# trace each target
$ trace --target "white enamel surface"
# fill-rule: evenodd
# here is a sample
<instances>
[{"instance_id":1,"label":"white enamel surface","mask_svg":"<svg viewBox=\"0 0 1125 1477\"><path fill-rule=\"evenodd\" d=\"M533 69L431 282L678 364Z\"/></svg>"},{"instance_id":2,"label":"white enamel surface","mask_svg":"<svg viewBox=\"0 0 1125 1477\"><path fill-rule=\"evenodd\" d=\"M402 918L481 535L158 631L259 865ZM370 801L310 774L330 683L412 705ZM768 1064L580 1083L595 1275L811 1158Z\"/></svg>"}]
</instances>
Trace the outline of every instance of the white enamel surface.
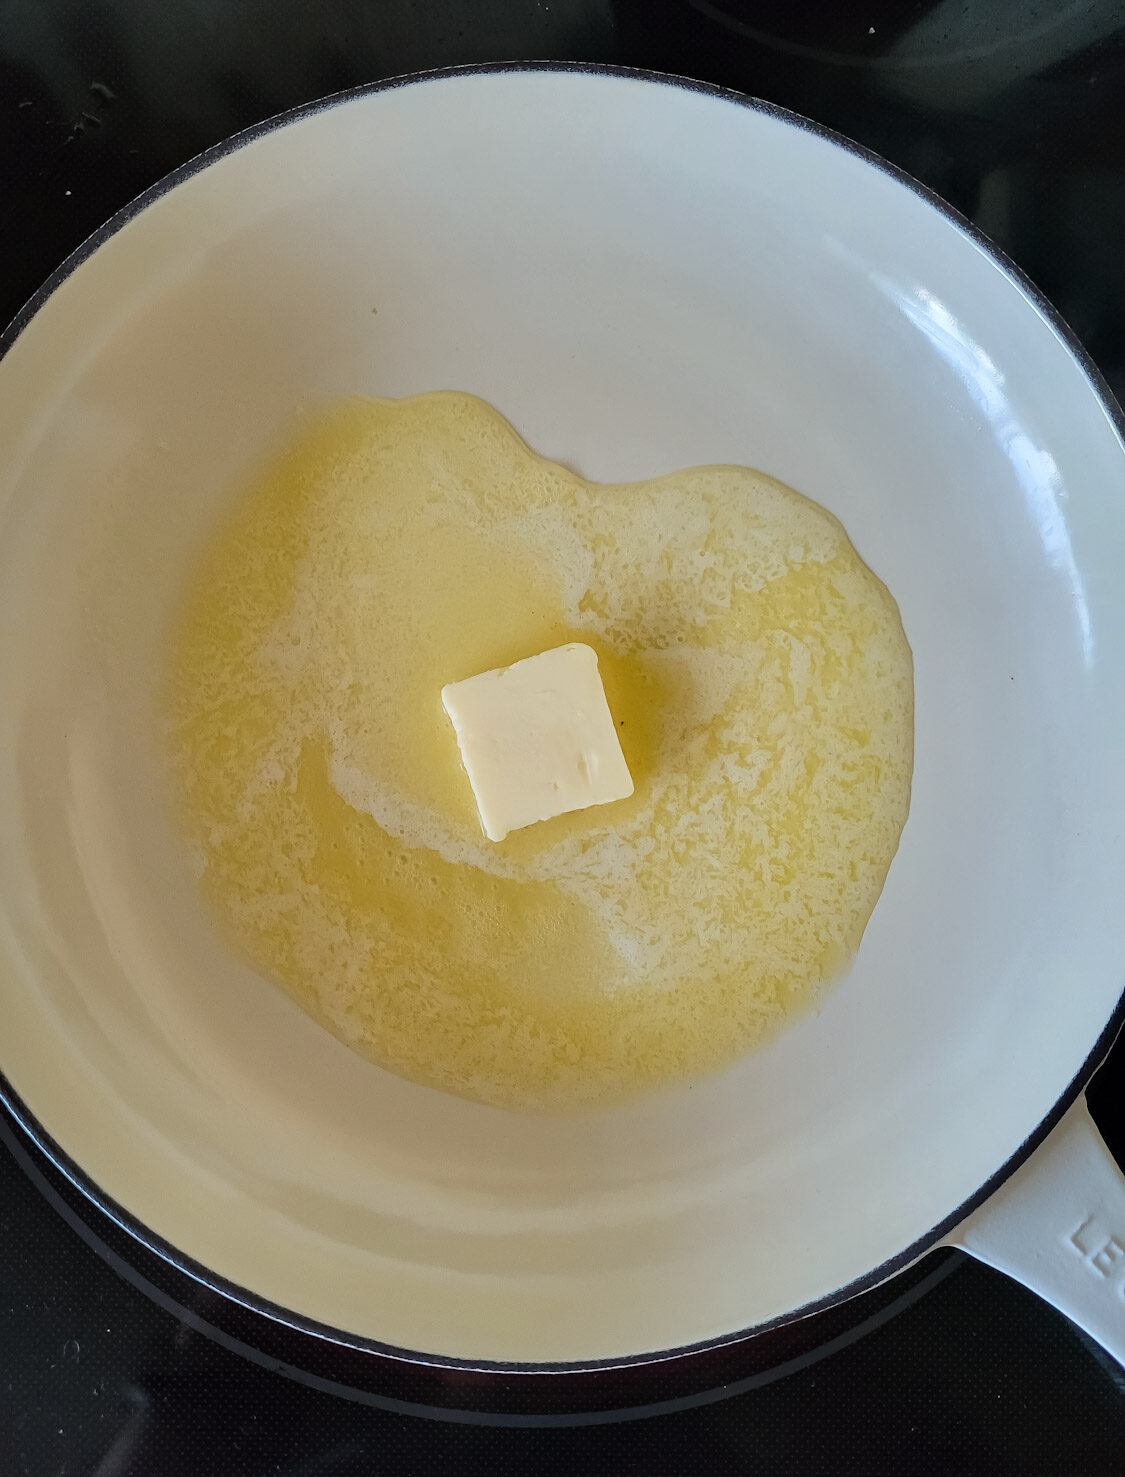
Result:
<instances>
[{"instance_id":1,"label":"white enamel surface","mask_svg":"<svg viewBox=\"0 0 1125 1477\"><path fill-rule=\"evenodd\" d=\"M334 106L247 144L147 207L58 288L0 365L0 1066L42 1124L102 1188L162 1236L221 1275L304 1315L410 1348L480 1359L570 1360L641 1353L732 1332L826 1296L904 1250L970 1197L1034 1129L1079 1069L1119 998L1125 955L1125 600L1125 452L1095 392L1049 323L992 259L940 213L886 174L810 132L723 99L639 79L573 74L496 74L427 81ZM289 435L304 405L342 392L399 395L448 386L491 400L538 450L599 479L639 478L700 461L759 466L830 507L898 599L917 668L915 796L901 848L853 969L820 1013L720 1079L631 1108L570 1120L510 1116L407 1084L355 1058L222 950L169 834L147 727L163 626L185 567L241 476Z\"/></svg>"}]
</instances>

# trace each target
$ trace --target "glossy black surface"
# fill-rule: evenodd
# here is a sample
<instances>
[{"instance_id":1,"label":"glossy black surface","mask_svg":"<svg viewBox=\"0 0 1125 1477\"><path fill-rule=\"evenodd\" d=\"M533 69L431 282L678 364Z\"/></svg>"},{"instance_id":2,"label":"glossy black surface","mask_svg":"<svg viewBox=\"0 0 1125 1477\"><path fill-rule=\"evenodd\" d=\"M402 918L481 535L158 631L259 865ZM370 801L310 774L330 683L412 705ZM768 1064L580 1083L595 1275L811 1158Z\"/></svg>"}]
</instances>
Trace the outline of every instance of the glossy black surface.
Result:
<instances>
[{"instance_id":1,"label":"glossy black surface","mask_svg":"<svg viewBox=\"0 0 1125 1477\"><path fill-rule=\"evenodd\" d=\"M16 1137L14 1154L0 1146L0 1473L308 1473L430 1470L441 1460L454 1471L570 1470L579 1462L609 1471L886 1471L1117 1472L1125 1467L1125 1381L1059 1317L985 1270L931 1260L891 1288L717 1359L599 1383L556 1402L516 1381L508 1388L358 1370L336 1351L288 1336L185 1281L107 1223ZM270 114L339 88L422 67L522 56L610 61L695 75L780 102L853 136L931 185L991 234L1059 305L1120 395L1125 383L1125 13L1119 3L870 4L760 0L554 0L430 0L426 3L189 3L141 6L128 0L0 0L0 318L7 320L71 248L135 193L200 149ZM466 1419L475 1410L551 1410L555 1419L668 1403L731 1385L744 1391L725 1402L587 1430L497 1430L422 1421L400 1407L438 1404ZM1096 1114L1121 1155L1125 1056L1120 1047L1090 1094ZM388 1410L331 1391L345 1387L360 1397L401 1403Z\"/></svg>"}]
</instances>

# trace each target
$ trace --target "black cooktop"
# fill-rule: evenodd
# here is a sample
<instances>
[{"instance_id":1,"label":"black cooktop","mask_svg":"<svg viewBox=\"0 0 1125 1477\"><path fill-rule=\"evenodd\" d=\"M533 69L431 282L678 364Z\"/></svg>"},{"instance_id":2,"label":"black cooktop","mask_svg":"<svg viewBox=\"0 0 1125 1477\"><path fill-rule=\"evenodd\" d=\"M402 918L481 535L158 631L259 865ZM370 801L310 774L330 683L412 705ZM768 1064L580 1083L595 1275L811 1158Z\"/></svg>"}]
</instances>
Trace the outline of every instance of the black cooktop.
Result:
<instances>
[{"instance_id":1,"label":"black cooktop","mask_svg":"<svg viewBox=\"0 0 1125 1477\"><path fill-rule=\"evenodd\" d=\"M14 1125L0 1115L0 1477L239 1477L431 1472L758 1473L1119 1473L1125 1470L1125 1374L1062 1318L1021 1289L952 1252L937 1252L892 1284L772 1339L725 1352L700 1366L610 1378L559 1400L519 1382L485 1392L470 1377L413 1379L408 1371L378 1378L189 1282L92 1208ZM633 65L699 77L775 101L853 136L936 189L996 240L1061 309L1121 399L1125 383L1125 0L396 0L0 0L0 320L7 321L67 253L123 203L194 153L251 123L322 94L404 72L488 60L564 59ZM1119 1045L1089 1091L1092 1109L1119 1160L1125 1159L1125 1045Z\"/></svg>"}]
</instances>

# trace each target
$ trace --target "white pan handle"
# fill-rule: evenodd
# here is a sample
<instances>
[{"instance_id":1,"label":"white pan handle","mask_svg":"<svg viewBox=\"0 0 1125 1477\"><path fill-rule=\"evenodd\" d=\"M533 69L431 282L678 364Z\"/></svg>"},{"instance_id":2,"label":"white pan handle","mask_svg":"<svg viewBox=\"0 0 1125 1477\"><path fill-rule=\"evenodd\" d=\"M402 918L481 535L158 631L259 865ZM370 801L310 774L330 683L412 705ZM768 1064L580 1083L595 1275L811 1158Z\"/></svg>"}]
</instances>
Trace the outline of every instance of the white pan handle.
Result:
<instances>
[{"instance_id":1,"label":"white pan handle","mask_svg":"<svg viewBox=\"0 0 1125 1477\"><path fill-rule=\"evenodd\" d=\"M1055 1306L1125 1366L1125 1179L1106 1148L1081 1096L1032 1156L977 1210L946 1238L946 1244L958 1246L977 1259L1013 1277Z\"/></svg>"}]
</instances>

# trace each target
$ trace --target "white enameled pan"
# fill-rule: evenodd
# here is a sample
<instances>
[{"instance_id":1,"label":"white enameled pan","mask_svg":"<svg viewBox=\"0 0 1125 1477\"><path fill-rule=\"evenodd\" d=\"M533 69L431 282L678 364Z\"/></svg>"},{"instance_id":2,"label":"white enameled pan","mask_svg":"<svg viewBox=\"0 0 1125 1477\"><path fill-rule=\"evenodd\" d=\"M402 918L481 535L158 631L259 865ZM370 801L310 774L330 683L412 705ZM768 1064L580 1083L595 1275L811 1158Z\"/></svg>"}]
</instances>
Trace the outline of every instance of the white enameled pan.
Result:
<instances>
[{"instance_id":1,"label":"white enameled pan","mask_svg":"<svg viewBox=\"0 0 1125 1477\"><path fill-rule=\"evenodd\" d=\"M341 1340L478 1365L624 1361L744 1335L873 1285L945 1238L1029 1281L1125 1359L1125 1188L1086 1116L1080 1092L1120 1024L1125 963L1125 455L1118 409L1060 320L1016 271L947 208L889 167L798 118L690 82L577 68L496 68L419 78L333 99L258 128L187 166L113 221L64 266L11 330L0 370L0 1068L5 1101L98 1202L204 1279L303 1327L330 1327ZM170 603L232 485L290 434L302 405L339 394L403 395L435 388L469 389L499 407L534 448L601 480L637 479L698 462L750 463L827 505L898 600L916 664L916 754L911 817L854 966L819 1013L722 1077L627 1108L569 1119L509 1115L412 1085L355 1058L219 945L189 885L160 801L159 763L143 740Z\"/></svg>"}]
</instances>

